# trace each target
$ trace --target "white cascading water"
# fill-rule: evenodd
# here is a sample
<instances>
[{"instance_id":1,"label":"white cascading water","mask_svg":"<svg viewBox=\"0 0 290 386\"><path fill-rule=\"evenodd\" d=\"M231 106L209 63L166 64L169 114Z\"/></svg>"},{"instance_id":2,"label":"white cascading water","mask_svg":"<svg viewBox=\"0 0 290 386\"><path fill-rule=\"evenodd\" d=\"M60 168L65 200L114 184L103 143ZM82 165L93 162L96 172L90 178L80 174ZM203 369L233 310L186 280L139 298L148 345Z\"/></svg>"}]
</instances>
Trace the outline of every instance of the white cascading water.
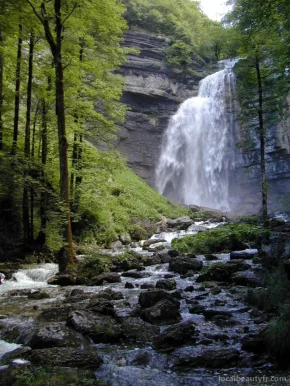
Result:
<instances>
[{"instance_id":1,"label":"white cascading water","mask_svg":"<svg viewBox=\"0 0 290 386\"><path fill-rule=\"evenodd\" d=\"M223 69L207 77L200 82L198 96L186 100L180 107L177 113L172 117L163 139L161 154L156 174L156 186L160 193L180 203L188 205L192 204L214 208L226 211L231 210L230 175L236 164L236 152L235 143L237 142L234 116L233 111L233 92L235 88L235 76L233 70L236 60L220 62Z\"/></svg>"}]
</instances>

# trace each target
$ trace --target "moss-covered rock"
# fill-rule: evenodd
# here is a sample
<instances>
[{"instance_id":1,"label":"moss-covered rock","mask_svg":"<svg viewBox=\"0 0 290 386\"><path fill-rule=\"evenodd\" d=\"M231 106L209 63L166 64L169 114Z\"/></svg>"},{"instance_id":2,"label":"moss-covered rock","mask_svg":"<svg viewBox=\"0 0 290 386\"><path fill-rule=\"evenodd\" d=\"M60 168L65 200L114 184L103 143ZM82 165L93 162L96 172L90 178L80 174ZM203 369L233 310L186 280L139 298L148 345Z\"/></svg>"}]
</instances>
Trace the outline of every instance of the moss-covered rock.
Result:
<instances>
[{"instance_id":1,"label":"moss-covered rock","mask_svg":"<svg viewBox=\"0 0 290 386\"><path fill-rule=\"evenodd\" d=\"M181 239L174 239L172 242L172 247L182 253L205 254L228 252L235 250L242 250L246 248L248 242L256 243L259 235L262 231L259 227L247 224L236 224L232 225L226 225L222 227L216 228L206 232L201 232L195 235L185 237Z\"/></svg>"}]
</instances>

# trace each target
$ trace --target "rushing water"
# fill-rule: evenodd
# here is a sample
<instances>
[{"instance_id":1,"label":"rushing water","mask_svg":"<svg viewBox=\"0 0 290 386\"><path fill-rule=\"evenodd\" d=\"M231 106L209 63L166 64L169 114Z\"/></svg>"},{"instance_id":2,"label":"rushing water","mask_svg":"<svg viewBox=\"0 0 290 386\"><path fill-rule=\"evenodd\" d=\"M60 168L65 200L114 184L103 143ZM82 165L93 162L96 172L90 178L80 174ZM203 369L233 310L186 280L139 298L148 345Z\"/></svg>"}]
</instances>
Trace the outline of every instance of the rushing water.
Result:
<instances>
[{"instance_id":1,"label":"rushing water","mask_svg":"<svg viewBox=\"0 0 290 386\"><path fill-rule=\"evenodd\" d=\"M188 204L193 204L225 210L230 210L232 199L231 195L230 176L236 166L236 152L235 143L237 142L232 97L235 86L235 78L233 70L236 60L220 62L223 69L207 77L200 82L198 97L188 99L181 105L177 113L173 116L165 133L157 173L156 183L159 192L164 195L181 203Z\"/></svg>"},{"instance_id":2,"label":"rushing water","mask_svg":"<svg viewBox=\"0 0 290 386\"><path fill-rule=\"evenodd\" d=\"M22 269L17 272L13 274L12 280L3 280L2 285L0 285L0 295L10 290L19 289L25 289L42 287L47 286L47 281L52 277L58 272L58 265L54 264L44 264L36 268L28 269Z\"/></svg>"}]
</instances>

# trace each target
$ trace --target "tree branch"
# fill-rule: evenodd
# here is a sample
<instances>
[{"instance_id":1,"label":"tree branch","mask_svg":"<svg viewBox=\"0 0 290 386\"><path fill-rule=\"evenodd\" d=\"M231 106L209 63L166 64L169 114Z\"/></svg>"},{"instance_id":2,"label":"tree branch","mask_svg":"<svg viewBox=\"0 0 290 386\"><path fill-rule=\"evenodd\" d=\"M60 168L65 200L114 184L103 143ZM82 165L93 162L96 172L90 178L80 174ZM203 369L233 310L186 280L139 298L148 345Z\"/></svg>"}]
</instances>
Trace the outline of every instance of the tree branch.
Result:
<instances>
[{"instance_id":1,"label":"tree branch","mask_svg":"<svg viewBox=\"0 0 290 386\"><path fill-rule=\"evenodd\" d=\"M73 13L77 7L78 6L78 2L76 2L73 7L71 11L65 18L62 23L62 25L63 27L65 23Z\"/></svg>"}]
</instances>

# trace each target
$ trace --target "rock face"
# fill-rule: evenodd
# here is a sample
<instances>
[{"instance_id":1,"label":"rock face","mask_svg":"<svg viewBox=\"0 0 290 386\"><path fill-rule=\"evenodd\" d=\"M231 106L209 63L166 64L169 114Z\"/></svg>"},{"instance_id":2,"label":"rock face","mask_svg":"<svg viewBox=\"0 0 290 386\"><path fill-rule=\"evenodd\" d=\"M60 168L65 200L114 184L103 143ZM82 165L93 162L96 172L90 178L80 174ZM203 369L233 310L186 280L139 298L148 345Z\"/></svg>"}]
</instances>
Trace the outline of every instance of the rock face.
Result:
<instances>
[{"instance_id":1,"label":"rock face","mask_svg":"<svg viewBox=\"0 0 290 386\"><path fill-rule=\"evenodd\" d=\"M144 32L128 31L124 37L124 46L136 48L141 55L129 55L128 62L123 65L120 71L122 75L126 77L126 86L122 101L131 108L127 113L126 119L118 135L117 148L128 160L128 165L141 177L154 187L155 167L159 157L162 137L170 118L177 110L181 102L192 96L197 95L199 81L213 71L210 67L201 62L194 61L191 75L185 75L179 70L166 66L166 50L170 43L168 38L163 37Z\"/></svg>"}]
</instances>

